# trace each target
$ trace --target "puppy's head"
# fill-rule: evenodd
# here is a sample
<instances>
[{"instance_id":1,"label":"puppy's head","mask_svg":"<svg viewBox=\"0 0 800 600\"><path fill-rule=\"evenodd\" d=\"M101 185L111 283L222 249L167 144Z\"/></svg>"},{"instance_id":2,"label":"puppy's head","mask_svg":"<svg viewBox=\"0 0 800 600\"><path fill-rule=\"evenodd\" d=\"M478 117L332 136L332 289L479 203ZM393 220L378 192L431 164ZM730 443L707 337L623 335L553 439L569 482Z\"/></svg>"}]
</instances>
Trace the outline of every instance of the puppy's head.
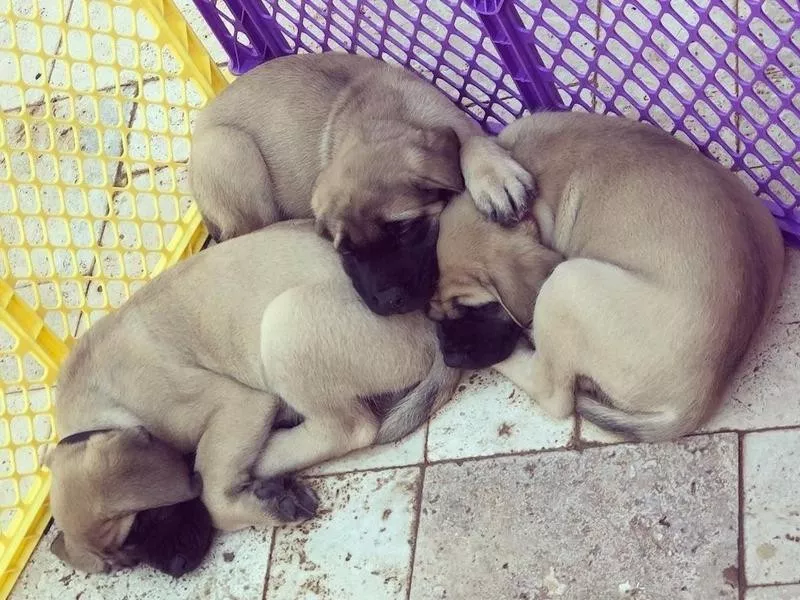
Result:
<instances>
[{"instance_id":1,"label":"puppy's head","mask_svg":"<svg viewBox=\"0 0 800 600\"><path fill-rule=\"evenodd\" d=\"M191 474L189 466L182 455L166 443L153 437L142 427L97 432L85 438L59 443L46 457L45 462L52 472L51 507L54 518L61 531L51 544L51 550L66 563L79 570L90 572L107 572L134 565L142 559L141 547L128 541L139 513L188 501L199 497L201 490L199 478Z\"/></svg>"},{"instance_id":2,"label":"puppy's head","mask_svg":"<svg viewBox=\"0 0 800 600\"><path fill-rule=\"evenodd\" d=\"M475 208L470 196L466 193L454 199L441 214L437 251L440 274L436 291L431 301L428 314L436 322L439 343L446 365L457 368L474 369L489 367L509 357L530 324L536 295L541 284L554 265L552 261L553 252L542 247L538 242L538 229L533 221L525 221L511 228L502 227L483 218Z\"/></svg>"},{"instance_id":3,"label":"puppy's head","mask_svg":"<svg viewBox=\"0 0 800 600\"><path fill-rule=\"evenodd\" d=\"M360 140L341 149L316 182L312 204L319 232L330 237L342 256L343 264L357 291L371 310L381 315L403 313L424 308L433 293L437 276L436 259L437 217L451 196L464 188L459 159L460 146L455 132L448 128L418 130L400 125L386 128L372 139Z\"/></svg>"}]
</instances>

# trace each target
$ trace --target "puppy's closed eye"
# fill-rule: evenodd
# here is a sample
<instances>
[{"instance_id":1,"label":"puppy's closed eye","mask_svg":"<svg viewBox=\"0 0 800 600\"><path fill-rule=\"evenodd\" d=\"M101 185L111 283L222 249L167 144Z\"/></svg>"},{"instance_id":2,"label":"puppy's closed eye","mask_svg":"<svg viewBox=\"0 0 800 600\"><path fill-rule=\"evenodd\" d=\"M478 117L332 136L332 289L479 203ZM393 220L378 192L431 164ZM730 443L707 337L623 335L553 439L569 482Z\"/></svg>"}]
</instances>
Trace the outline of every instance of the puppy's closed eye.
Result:
<instances>
[{"instance_id":1,"label":"puppy's closed eye","mask_svg":"<svg viewBox=\"0 0 800 600\"><path fill-rule=\"evenodd\" d=\"M504 310L499 302L495 301L472 306L463 304L459 304L458 307L463 317L470 317L477 320L495 319L501 311L504 313Z\"/></svg>"},{"instance_id":2,"label":"puppy's closed eye","mask_svg":"<svg viewBox=\"0 0 800 600\"><path fill-rule=\"evenodd\" d=\"M386 237L395 240L400 243L413 244L420 242L429 234L431 227L431 220L426 216L419 216L412 218L388 221L383 224L382 229Z\"/></svg>"}]
</instances>

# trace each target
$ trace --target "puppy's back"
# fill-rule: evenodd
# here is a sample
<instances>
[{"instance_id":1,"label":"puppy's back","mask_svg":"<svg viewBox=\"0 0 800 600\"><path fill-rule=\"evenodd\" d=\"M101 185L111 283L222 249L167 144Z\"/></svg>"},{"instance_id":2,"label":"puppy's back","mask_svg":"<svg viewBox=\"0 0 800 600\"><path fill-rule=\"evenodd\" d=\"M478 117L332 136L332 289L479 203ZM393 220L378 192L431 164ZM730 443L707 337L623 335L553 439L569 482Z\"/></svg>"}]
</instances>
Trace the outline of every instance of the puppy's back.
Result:
<instances>
[{"instance_id":1,"label":"puppy's back","mask_svg":"<svg viewBox=\"0 0 800 600\"><path fill-rule=\"evenodd\" d=\"M259 325L264 306L287 289L308 283L336 278L346 281L337 256L330 243L316 235L312 222L294 221L276 224L259 231L212 247L170 268L139 290L121 307L95 324L81 337L60 371L58 385L57 419L62 431L75 431L84 425L85 414L109 410L116 415L130 405L142 410L159 410L152 400L164 394L168 386L180 380L180 366L188 364L235 376L251 387L258 387L262 377L259 356Z\"/></svg>"},{"instance_id":2,"label":"puppy's back","mask_svg":"<svg viewBox=\"0 0 800 600\"><path fill-rule=\"evenodd\" d=\"M700 381L708 382L707 394L718 398L760 326L770 314L778 296L783 269L784 252L782 238L769 211L733 173L657 128L622 118L570 113L544 113L525 118L510 126L500 137L516 158L538 178L540 198L552 217L548 243L568 258L585 257L616 265L653 284L675 310L665 321L676 324L675 330L663 331L666 346L682 349L674 359L693 371L690 394L704 394ZM708 406L704 400L695 407Z\"/></svg>"},{"instance_id":3,"label":"puppy's back","mask_svg":"<svg viewBox=\"0 0 800 600\"><path fill-rule=\"evenodd\" d=\"M783 240L769 211L733 173L657 128L622 118L574 113L539 113L512 123L500 136L501 143L511 150L517 160L537 176L540 192L537 202L547 204L553 216L550 238L544 241L566 256L589 256L634 270L668 284L685 285L687 273L691 273L704 294L734 299L746 289L763 289L758 295L771 306L778 291L783 265Z\"/></svg>"}]
</instances>

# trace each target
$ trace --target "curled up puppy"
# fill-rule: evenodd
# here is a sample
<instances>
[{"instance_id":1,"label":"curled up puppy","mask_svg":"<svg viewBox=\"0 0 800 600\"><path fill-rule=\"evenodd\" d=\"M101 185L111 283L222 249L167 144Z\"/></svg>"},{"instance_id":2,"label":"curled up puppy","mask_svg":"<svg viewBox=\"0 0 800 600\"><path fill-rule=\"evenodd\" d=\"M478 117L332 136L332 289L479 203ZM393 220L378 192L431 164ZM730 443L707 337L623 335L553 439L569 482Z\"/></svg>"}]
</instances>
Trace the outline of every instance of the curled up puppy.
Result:
<instances>
[{"instance_id":1,"label":"curled up puppy","mask_svg":"<svg viewBox=\"0 0 800 600\"><path fill-rule=\"evenodd\" d=\"M397 440L417 428L451 395L461 373L444 365L436 343L434 325L420 312L383 318L367 310L353 289L331 244L315 234L312 221L279 224L210 248L166 271L131 297L118 311L103 318L79 339L59 375L56 423L63 440L46 455L45 462L52 472L51 509L60 533L51 547L64 560L81 571L100 572L130 566L142 559L175 575L196 565L196 556L186 548L204 546L203 529L192 539L191 522L202 523L203 515L169 514L169 507L201 498L215 528L229 530L305 519L314 515L319 501L310 486L291 475L307 467L369 445ZM147 532L176 517L188 517L172 556L146 549ZM195 452L194 474L183 457Z\"/></svg>"},{"instance_id":2,"label":"curled up puppy","mask_svg":"<svg viewBox=\"0 0 800 600\"><path fill-rule=\"evenodd\" d=\"M411 72L375 59L342 53L327 53L287 56L273 59L238 78L202 111L194 129L189 169L192 189L209 231L220 242L284 219L314 217L319 231L330 238L340 253L345 270L365 303L377 314L397 314L425 308L433 292L437 276L436 263L437 216L449 198L467 187L479 211L500 223L513 223L525 212L534 184L532 177L475 122L432 85Z\"/></svg>"},{"instance_id":3,"label":"curled up puppy","mask_svg":"<svg viewBox=\"0 0 800 600\"><path fill-rule=\"evenodd\" d=\"M653 441L675 438L695 430L718 404L753 338L775 305L785 264L782 238L768 209L728 170L654 127L617 117L568 113L540 113L513 122L499 136L500 143L537 178L539 189L530 220L508 230L484 220L465 194L453 200L441 214L438 247L440 280L429 314L438 321L438 335L446 364L464 369L493 366L520 386L553 417L562 418L576 412L598 425L636 439Z\"/></svg>"}]
</instances>

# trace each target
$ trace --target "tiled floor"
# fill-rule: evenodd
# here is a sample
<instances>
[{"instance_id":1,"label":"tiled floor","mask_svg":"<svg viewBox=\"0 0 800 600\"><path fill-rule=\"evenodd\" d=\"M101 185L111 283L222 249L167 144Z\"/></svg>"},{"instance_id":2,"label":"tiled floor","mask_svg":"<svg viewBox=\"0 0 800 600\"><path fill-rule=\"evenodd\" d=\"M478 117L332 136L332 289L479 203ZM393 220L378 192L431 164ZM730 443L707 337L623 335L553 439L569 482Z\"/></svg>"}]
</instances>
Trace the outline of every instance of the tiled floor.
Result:
<instances>
[{"instance_id":1,"label":"tiled floor","mask_svg":"<svg viewBox=\"0 0 800 600\"><path fill-rule=\"evenodd\" d=\"M323 503L320 517L299 526L221 535L203 568L177 581L144 568L109 576L86 576L62 565L47 550L53 530L43 540L12 594L14 600L183 600L295 600L397 600L687 599L800 600L800 251L789 254L785 293L769 328L749 357L720 412L701 433L676 443L652 445L623 444L586 423L550 421L514 386L492 372L468 374L454 399L426 427L398 445L366 451L308 471ZM226 58L188 0L177 1L217 63ZM142 119L125 106L124 115L109 115L108 119ZM115 197L116 210L125 212L124 197ZM55 81L64 76L57 71L46 74ZM127 142L136 153L136 139ZM78 140L82 148L93 140Z\"/></svg>"},{"instance_id":2,"label":"tiled floor","mask_svg":"<svg viewBox=\"0 0 800 600\"><path fill-rule=\"evenodd\" d=\"M665 599L800 600L800 344L800 251L790 251L783 299L766 334L754 349L723 408L705 432L668 444L621 444L582 423L549 421L521 392L493 372L468 373L457 395L426 428L398 445L368 451L314 469L309 474L322 500L322 516L298 526L221 535L204 567L177 582L144 568L111 576L85 576L63 566L46 549L53 532L48 533L11 597L15 600L73 599L251 599L399 600Z\"/></svg>"}]
</instances>

